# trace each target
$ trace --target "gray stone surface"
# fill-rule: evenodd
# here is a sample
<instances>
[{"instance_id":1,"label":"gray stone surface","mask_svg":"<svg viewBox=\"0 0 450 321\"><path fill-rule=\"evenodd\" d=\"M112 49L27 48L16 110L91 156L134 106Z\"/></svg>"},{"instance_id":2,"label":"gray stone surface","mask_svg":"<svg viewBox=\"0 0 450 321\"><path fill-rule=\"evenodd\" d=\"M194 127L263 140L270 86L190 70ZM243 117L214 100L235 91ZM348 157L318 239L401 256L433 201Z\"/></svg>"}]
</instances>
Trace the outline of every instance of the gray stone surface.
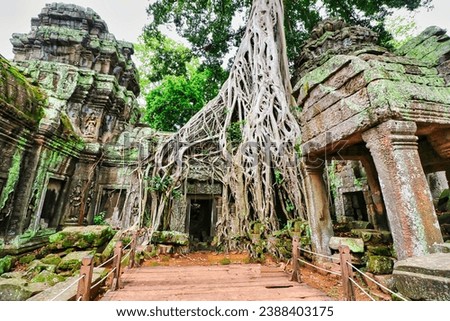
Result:
<instances>
[{"instance_id":1,"label":"gray stone surface","mask_svg":"<svg viewBox=\"0 0 450 321\"><path fill-rule=\"evenodd\" d=\"M347 245L350 249L351 252L358 253L363 253L364 251L364 243L362 239L358 238L337 237L331 237L329 244L330 248L334 250L338 250L340 245Z\"/></svg>"},{"instance_id":2,"label":"gray stone surface","mask_svg":"<svg viewBox=\"0 0 450 321\"><path fill-rule=\"evenodd\" d=\"M414 257L400 261L395 264L393 275L395 280L395 285L399 292L410 299L417 300L441 300L450 301L450 254L437 253L419 257Z\"/></svg>"},{"instance_id":3,"label":"gray stone surface","mask_svg":"<svg viewBox=\"0 0 450 321\"><path fill-rule=\"evenodd\" d=\"M54 301L66 301L73 300L76 294L78 285L76 282L74 285L70 286L73 283L80 277L78 275L73 277L69 278L62 282L58 283L52 287L49 288L38 294L31 297L26 301L48 301L54 299ZM94 268L93 275L92 284L94 284L100 280L102 275L106 272L104 268ZM66 289L67 291L61 292Z\"/></svg>"},{"instance_id":4,"label":"gray stone surface","mask_svg":"<svg viewBox=\"0 0 450 321\"><path fill-rule=\"evenodd\" d=\"M27 284L26 280L14 278L8 279L0 278L0 301L22 301L27 299L33 294L30 290L26 288L26 284Z\"/></svg>"}]
</instances>

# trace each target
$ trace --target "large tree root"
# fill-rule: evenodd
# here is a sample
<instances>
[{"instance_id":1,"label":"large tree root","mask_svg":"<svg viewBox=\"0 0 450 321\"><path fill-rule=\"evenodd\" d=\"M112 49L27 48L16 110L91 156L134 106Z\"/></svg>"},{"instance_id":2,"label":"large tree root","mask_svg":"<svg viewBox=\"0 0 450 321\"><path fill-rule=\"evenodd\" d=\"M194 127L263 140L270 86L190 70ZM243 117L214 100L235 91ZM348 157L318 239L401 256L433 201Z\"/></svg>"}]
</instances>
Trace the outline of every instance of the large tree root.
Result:
<instances>
[{"instance_id":1,"label":"large tree root","mask_svg":"<svg viewBox=\"0 0 450 321\"><path fill-rule=\"evenodd\" d=\"M223 183L223 198L221 214L216 227L218 243L230 249L236 245L233 240L251 233L251 222L258 221L263 228L263 233L267 236L281 227L279 222L294 218L306 218L302 188L302 176L295 150L300 138L300 129L290 110L292 104L283 21L283 0L254 0L246 31L227 80L217 97L211 101L172 137L159 148L147 170L146 176L158 177L162 181L169 182L170 187L151 192L151 208L153 229L163 225L172 205L172 190L179 188L186 180L191 166L210 167L213 180Z\"/></svg>"}]
</instances>

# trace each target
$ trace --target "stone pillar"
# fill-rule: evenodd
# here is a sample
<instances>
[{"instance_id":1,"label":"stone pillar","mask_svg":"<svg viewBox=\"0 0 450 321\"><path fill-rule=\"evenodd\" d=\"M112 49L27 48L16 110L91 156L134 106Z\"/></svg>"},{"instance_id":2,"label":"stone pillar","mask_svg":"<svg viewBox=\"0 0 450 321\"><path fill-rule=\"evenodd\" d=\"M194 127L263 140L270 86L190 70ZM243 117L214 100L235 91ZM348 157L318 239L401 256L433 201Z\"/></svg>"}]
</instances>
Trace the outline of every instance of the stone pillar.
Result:
<instances>
[{"instance_id":1,"label":"stone pillar","mask_svg":"<svg viewBox=\"0 0 450 321\"><path fill-rule=\"evenodd\" d=\"M331 253L329 246L330 239L333 235L333 230L329 207L329 202L327 189L323 177L324 163L314 163L306 161L305 164L306 177L305 178L307 199L308 217L311 230L311 238L313 250L318 253L326 255L330 255Z\"/></svg>"},{"instance_id":2,"label":"stone pillar","mask_svg":"<svg viewBox=\"0 0 450 321\"><path fill-rule=\"evenodd\" d=\"M414 256L419 256L429 253L432 249L433 244L444 242L440 230L427 181L419 158L417 142L418 138L415 134L417 127L414 122L398 121L390 120L365 132L362 136L370 151L378 174L391 231L394 241L394 246L399 260Z\"/></svg>"}]
</instances>

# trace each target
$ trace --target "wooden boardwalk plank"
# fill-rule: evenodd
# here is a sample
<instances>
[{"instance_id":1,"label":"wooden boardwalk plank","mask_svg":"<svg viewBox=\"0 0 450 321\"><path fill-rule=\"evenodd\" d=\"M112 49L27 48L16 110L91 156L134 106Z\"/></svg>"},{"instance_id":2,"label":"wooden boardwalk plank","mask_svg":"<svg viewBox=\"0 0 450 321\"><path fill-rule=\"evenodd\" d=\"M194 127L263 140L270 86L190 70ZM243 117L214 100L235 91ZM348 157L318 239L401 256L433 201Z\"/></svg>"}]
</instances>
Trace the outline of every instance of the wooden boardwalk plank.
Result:
<instances>
[{"instance_id":1,"label":"wooden boardwalk plank","mask_svg":"<svg viewBox=\"0 0 450 321\"><path fill-rule=\"evenodd\" d=\"M123 289L116 291L108 291L101 300L126 301L230 301L234 300L243 301L261 301L266 300L270 301L323 300L331 300L326 294L303 283L291 282L287 274L274 267L262 266L258 264L247 264L243 265L213 266L189 266L145 267L126 271L122 276Z\"/></svg>"}]
</instances>

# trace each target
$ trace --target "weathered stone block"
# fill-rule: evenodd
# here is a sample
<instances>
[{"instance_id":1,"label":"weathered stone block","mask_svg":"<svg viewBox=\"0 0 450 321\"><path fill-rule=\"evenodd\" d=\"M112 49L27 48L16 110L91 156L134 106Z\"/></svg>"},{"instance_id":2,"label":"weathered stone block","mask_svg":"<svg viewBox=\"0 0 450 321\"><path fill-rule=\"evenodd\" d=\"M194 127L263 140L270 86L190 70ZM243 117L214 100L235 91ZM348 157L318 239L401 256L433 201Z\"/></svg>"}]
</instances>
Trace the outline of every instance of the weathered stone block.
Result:
<instances>
[{"instance_id":1,"label":"weathered stone block","mask_svg":"<svg viewBox=\"0 0 450 321\"><path fill-rule=\"evenodd\" d=\"M392 237L390 232L386 231L381 231L369 229L354 229L351 231L353 235L359 237L365 242L363 243L375 245L378 244L391 244L392 242Z\"/></svg>"},{"instance_id":2,"label":"weathered stone block","mask_svg":"<svg viewBox=\"0 0 450 321\"><path fill-rule=\"evenodd\" d=\"M50 236L49 241L50 242L49 247L52 249L59 249L76 248L83 249L101 246L105 244L114 236L115 232L110 226L96 225L94 226L84 226L66 227L61 231Z\"/></svg>"},{"instance_id":3,"label":"weathered stone block","mask_svg":"<svg viewBox=\"0 0 450 321\"><path fill-rule=\"evenodd\" d=\"M34 261L30 263L27 269L27 273L33 275L45 270L51 272L55 272L56 268L56 265L48 264L46 264L42 262L39 260L34 260Z\"/></svg>"},{"instance_id":4,"label":"weathered stone block","mask_svg":"<svg viewBox=\"0 0 450 321\"><path fill-rule=\"evenodd\" d=\"M374 274L391 274L393 270L394 264L394 262L392 258L383 256L374 255L368 257L367 266L367 271L368 271Z\"/></svg>"},{"instance_id":5,"label":"weathered stone block","mask_svg":"<svg viewBox=\"0 0 450 321\"><path fill-rule=\"evenodd\" d=\"M6 256L2 258L0 258L0 275L2 275L2 274L10 271L12 267L13 258L10 256Z\"/></svg>"},{"instance_id":6,"label":"weathered stone block","mask_svg":"<svg viewBox=\"0 0 450 321\"><path fill-rule=\"evenodd\" d=\"M48 264L57 266L61 261L61 257L59 255L55 254L50 254L43 258L42 257L41 262L45 264Z\"/></svg>"},{"instance_id":7,"label":"weathered stone block","mask_svg":"<svg viewBox=\"0 0 450 321\"><path fill-rule=\"evenodd\" d=\"M22 301L28 299L33 293L25 287L26 283L26 280L13 278L14 279L6 279L0 278L0 301Z\"/></svg>"},{"instance_id":8,"label":"weathered stone block","mask_svg":"<svg viewBox=\"0 0 450 321\"><path fill-rule=\"evenodd\" d=\"M57 283L64 281L65 279L64 277L54 273L47 271L44 270L37 275L33 278L31 280L32 283L45 283L51 286L55 285Z\"/></svg>"},{"instance_id":9,"label":"weathered stone block","mask_svg":"<svg viewBox=\"0 0 450 321\"><path fill-rule=\"evenodd\" d=\"M160 244L169 244L174 245L185 246L189 244L189 236L188 234L175 231L156 231L155 233L154 231L152 238L152 242Z\"/></svg>"},{"instance_id":10,"label":"weathered stone block","mask_svg":"<svg viewBox=\"0 0 450 321\"><path fill-rule=\"evenodd\" d=\"M28 255L27 255L20 257L19 262L21 264L28 264L32 262L32 261L36 259L36 256L34 254L30 254Z\"/></svg>"},{"instance_id":11,"label":"weathered stone block","mask_svg":"<svg viewBox=\"0 0 450 321\"><path fill-rule=\"evenodd\" d=\"M437 300L450 301L450 254L437 253L418 257L414 257L399 261L395 265L394 272L395 284L400 293L409 298L415 300Z\"/></svg>"},{"instance_id":12,"label":"weathered stone block","mask_svg":"<svg viewBox=\"0 0 450 321\"><path fill-rule=\"evenodd\" d=\"M330 238L329 246L331 249L338 250L340 245L347 245L350 249L351 252L358 253L363 253L364 251L364 243L362 239L358 238L333 237Z\"/></svg>"},{"instance_id":13,"label":"weathered stone block","mask_svg":"<svg viewBox=\"0 0 450 321\"><path fill-rule=\"evenodd\" d=\"M78 270L81 266L81 262L83 258L90 255L92 253L89 251L83 251L79 252L72 252L67 255L63 257L57 268L58 271L74 271Z\"/></svg>"}]
</instances>

